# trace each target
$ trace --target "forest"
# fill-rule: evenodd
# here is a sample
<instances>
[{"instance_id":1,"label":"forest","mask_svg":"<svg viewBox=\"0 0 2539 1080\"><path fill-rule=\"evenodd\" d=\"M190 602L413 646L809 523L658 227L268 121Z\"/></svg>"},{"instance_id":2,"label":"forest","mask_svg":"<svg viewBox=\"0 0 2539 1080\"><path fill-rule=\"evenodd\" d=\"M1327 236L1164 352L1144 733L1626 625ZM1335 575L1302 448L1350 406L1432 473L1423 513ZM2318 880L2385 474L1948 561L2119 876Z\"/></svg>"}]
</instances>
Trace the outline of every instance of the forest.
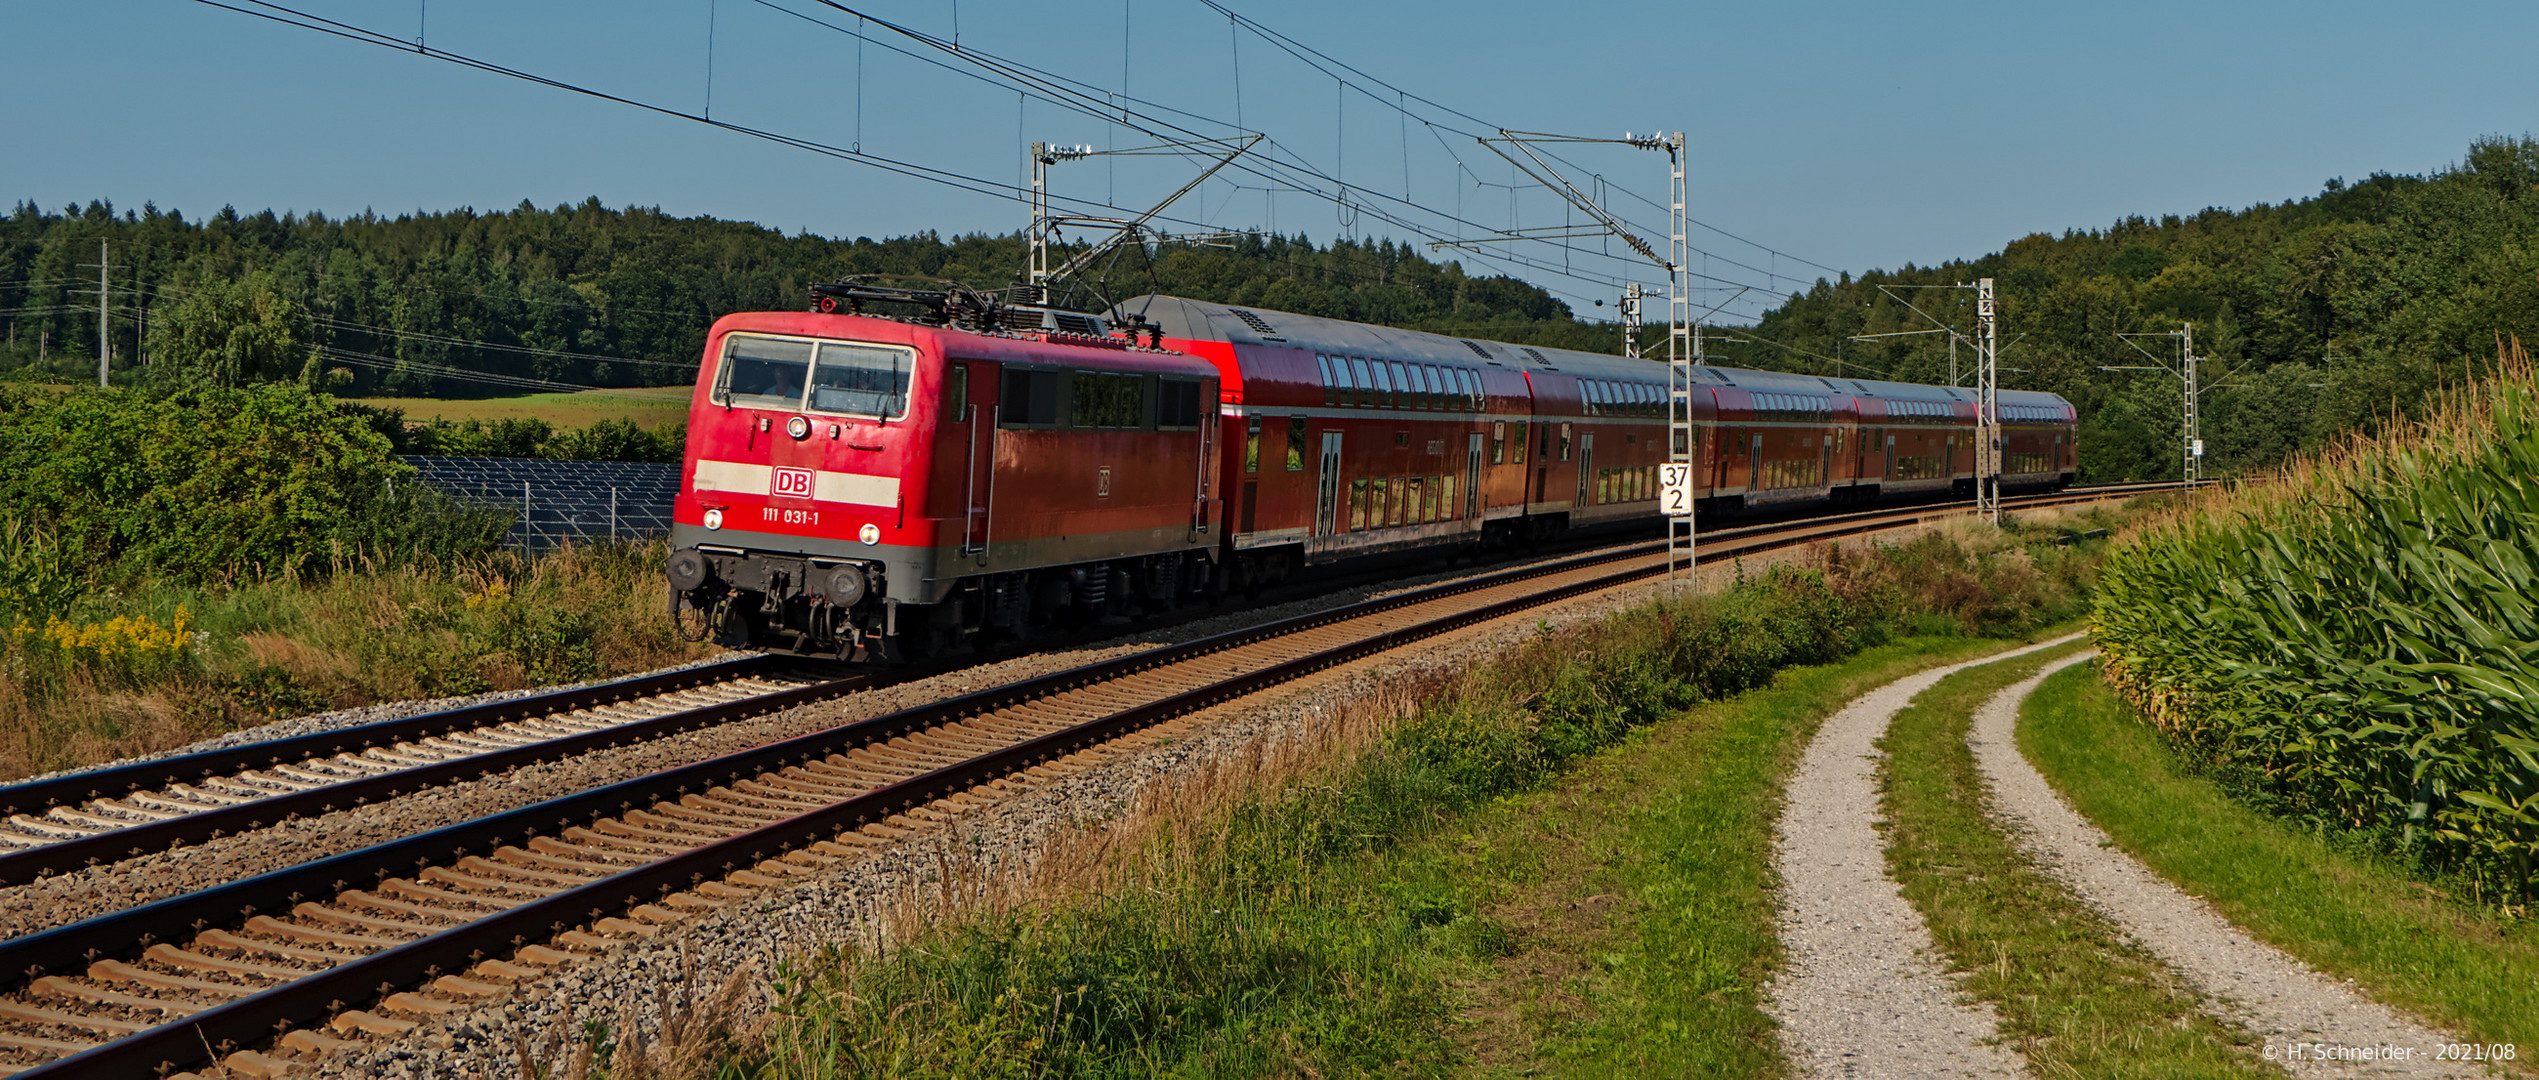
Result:
<instances>
[{"instance_id":1,"label":"forest","mask_svg":"<svg viewBox=\"0 0 2539 1080\"><path fill-rule=\"evenodd\" d=\"M1947 325L1973 332L1973 293L1945 287L1993 276L2000 298L2003 386L2060 392L2079 410L2082 476L2088 480L2174 478L2181 467L2182 384L2159 366L2176 362L2176 339L2116 336L2191 329L2199 364L2207 476L2257 474L2343 433L2376 431L2391 415L2420 416L2430 391L2488 373L2503 342L2539 339L2539 144L2528 137L2479 139L2454 166L2419 176L2375 174L2355 183L2333 178L2306 199L2158 218L2130 217L2103 229L2029 235L1986 257L1822 281L1761 319L1750 335L1786 346L1726 345L1722 363L1944 383L1950 363L1946 333L1856 340ZM1971 366L1972 352L1960 346L1960 366Z\"/></svg>"},{"instance_id":2,"label":"forest","mask_svg":"<svg viewBox=\"0 0 2539 1080\"><path fill-rule=\"evenodd\" d=\"M148 204L137 212L98 201L52 213L22 201L0 225L0 370L73 380L94 379L98 342L98 261L104 244L116 378L175 385L224 385L290 378L347 396L481 396L521 390L685 384L713 319L730 311L802 308L809 283L860 274L889 274L1003 289L1026 260L1020 235L833 239L706 217L680 218L653 208L611 209L589 199L575 206L344 217L223 210L198 222ZM1303 238L1247 236L1229 247L1132 248L1109 268L1109 292L1122 298L1155 290L1400 326L1433 327L1584 348L1613 348L1615 331L1574 320L1567 306L1535 286L1505 276L1475 277L1389 242L1316 245Z\"/></svg>"},{"instance_id":3,"label":"forest","mask_svg":"<svg viewBox=\"0 0 2539 1080\"><path fill-rule=\"evenodd\" d=\"M1705 333L1712 362L1832 375L1944 383L1950 374L1950 328L1973 332L1973 280L1997 279L2004 386L2061 392L2080 408L2082 477L2093 481L2176 476L2183 452L2176 338L2156 335L2191 327L2200 364L2207 476L2262 473L2292 453L2418 410L2430 390L2482 374L2504 340L2539 339L2539 141L2498 137L2476 140L2457 164L2424 174L2329 180L2309 198L2025 236L1986 256L1820 280L1749 326ZM146 205L137 212L98 201L53 212L21 201L0 227L0 373L41 380L93 380L98 346L97 263L104 243L116 381L195 388L288 380L340 395L477 396L562 387L668 385L687 381L711 319L728 311L801 306L807 283L855 274L892 274L1002 288L1025 261L1018 234L835 239L641 207L612 209L590 199L576 205L349 216L222 210L199 221ZM1128 247L1103 279L1112 297L1159 291L1246 305L1535 344L1618 352L1619 332L1521 279L1474 275L1403 244L1249 235L1228 246ZM1960 381L1971 383L1972 350L1959 348Z\"/></svg>"}]
</instances>

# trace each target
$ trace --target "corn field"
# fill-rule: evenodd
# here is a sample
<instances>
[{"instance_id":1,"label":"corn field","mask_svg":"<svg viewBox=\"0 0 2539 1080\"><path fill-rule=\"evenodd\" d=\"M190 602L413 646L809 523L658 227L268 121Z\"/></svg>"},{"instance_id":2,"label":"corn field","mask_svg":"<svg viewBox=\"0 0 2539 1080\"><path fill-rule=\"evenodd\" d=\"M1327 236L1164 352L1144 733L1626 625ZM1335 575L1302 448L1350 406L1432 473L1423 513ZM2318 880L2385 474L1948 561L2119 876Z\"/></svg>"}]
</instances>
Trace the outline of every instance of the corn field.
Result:
<instances>
[{"instance_id":1,"label":"corn field","mask_svg":"<svg viewBox=\"0 0 2539 1080\"><path fill-rule=\"evenodd\" d=\"M2355 440L2293 466L2275 483L2205 494L2120 539L2100 570L2093 622L2111 683L2168 735L2258 783L2290 812L2342 828L2381 831L2403 848L2472 882L2481 898L2528 911L2534 850L2539 850L2539 384L2517 341L2504 350L2495 379L2444 395L2425 422L2393 423L2380 438Z\"/></svg>"}]
</instances>

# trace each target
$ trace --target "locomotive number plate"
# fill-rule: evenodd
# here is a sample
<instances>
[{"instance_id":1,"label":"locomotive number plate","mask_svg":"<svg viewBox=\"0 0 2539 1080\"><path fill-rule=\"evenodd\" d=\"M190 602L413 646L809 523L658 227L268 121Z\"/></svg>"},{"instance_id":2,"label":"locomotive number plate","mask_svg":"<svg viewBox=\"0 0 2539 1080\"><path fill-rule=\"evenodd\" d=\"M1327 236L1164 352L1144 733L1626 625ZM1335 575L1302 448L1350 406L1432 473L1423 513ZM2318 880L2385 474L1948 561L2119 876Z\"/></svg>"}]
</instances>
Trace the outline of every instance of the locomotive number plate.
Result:
<instances>
[{"instance_id":1,"label":"locomotive number plate","mask_svg":"<svg viewBox=\"0 0 2539 1080\"><path fill-rule=\"evenodd\" d=\"M817 525L819 521L819 511L810 510L763 507L762 512L762 522L796 525Z\"/></svg>"}]
</instances>

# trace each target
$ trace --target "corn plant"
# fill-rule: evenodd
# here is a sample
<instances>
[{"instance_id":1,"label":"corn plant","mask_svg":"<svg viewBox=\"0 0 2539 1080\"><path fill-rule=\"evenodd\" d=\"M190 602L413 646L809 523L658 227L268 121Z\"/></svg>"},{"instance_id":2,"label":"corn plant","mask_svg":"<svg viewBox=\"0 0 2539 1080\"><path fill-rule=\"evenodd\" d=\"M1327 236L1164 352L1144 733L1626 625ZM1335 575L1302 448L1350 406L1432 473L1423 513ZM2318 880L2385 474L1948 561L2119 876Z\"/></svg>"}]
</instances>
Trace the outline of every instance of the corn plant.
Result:
<instances>
[{"instance_id":1,"label":"corn plant","mask_svg":"<svg viewBox=\"0 0 2539 1080\"><path fill-rule=\"evenodd\" d=\"M2385 830L2406 846L2431 843L2437 861L2505 880L2507 896L2529 901L2533 855L2539 852L2539 389L2516 344L2496 380L2448 395L2429 421L2368 441L2355 441L2297 465L2279 483L2204 496L2123 539L2101 568L2093 620L2111 681L2169 735L2251 775L2298 814L2352 828Z\"/></svg>"}]
</instances>

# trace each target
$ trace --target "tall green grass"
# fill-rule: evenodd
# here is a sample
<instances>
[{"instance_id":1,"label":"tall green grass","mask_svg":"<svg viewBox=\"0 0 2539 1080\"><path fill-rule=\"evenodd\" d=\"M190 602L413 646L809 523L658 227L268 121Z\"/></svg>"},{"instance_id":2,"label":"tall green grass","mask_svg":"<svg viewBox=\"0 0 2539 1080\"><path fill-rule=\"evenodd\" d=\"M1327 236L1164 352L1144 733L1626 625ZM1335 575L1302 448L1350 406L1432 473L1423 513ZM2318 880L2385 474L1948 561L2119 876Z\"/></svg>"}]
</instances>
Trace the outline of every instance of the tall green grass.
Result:
<instances>
[{"instance_id":1,"label":"tall green grass","mask_svg":"<svg viewBox=\"0 0 2539 1080\"><path fill-rule=\"evenodd\" d=\"M711 648L681 639L664 612L659 571L665 548L657 542L576 547L533 556L508 551L454 559L410 558L391 564L349 560L325 572L215 585L137 578L112 589L78 590L50 612L0 609L0 779L163 749L263 720L362 704L584 680L658 667L707 655Z\"/></svg>"},{"instance_id":2,"label":"tall green grass","mask_svg":"<svg viewBox=\"0 0 2539 1080\"><path fill-rule=\"evenodd\" d=\"M2405 851L2427 868L2462 876L2482 900L2527 910L2539 837L2539 388L2516 342L2495 380L2447 394L2427 421L2347 444L2295 467L2277 484L2209 495L2120 539L2101 570L2093 620L2111 682L2163 730L2275 809Z\"/></svg>"}]
</instances>

